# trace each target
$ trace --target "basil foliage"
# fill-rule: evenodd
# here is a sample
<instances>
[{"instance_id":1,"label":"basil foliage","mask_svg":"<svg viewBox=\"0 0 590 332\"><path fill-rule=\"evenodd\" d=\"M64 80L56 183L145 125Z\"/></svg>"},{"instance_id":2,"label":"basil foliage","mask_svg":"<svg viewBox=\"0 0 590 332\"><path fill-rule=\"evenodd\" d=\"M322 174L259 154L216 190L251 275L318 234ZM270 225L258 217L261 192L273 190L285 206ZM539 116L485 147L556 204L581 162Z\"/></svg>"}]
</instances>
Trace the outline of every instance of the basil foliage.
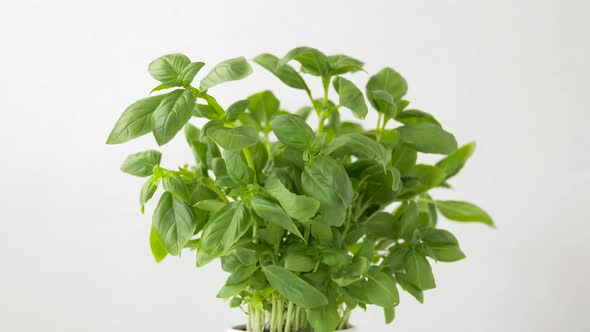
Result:
<instances>
[{"instance_id":1,"label":"basil foliage","mask_svg":"<svg viewBox=\"0 0 590 332\"><path fill-rule=\"evenodd\" d=\"M309 103L296 112L284 111L277 96L269 90L243 97L225 107L209 93L223 83L244 79L254 71L251 65L243 56L218 63L197 82L196 78L204 65L181 54L167 54L149 64L149 74L160 83L152 90L155 95L133 102L120 116L107 140L107 144L120 144L152 132L158 146L167 144L182 131L195 159L192 165L173 170L160 166L162 155L156 150L134 153L122 164L121 171L147 179L140 191L140 209L161 190L154 212L149 241L156 262L189 250L195 253L196 266L203 266L218 259L229 276L218 296L248 314L248 331L302 331L329 332L346 327L352 310L372 305L382 307L387 324L393 320L401 288L422 303L424 291L437 287L430 263L459 261L465 257L455 236L439 226L438 215L459 222L478 222L494 227L493 219L480 207L464 201L433 199L428 192L435 187L450 188L449 180L461 170L476 148L474 142L459 147L455 138L431 114L408 107L406 80L396 70L385 68L369 78L364 91L344 75L365 71L363 61L344 55L327 55L315 48L297 47L281 58L267 53L255 57L252 61L288 86L308 96ZM364 120L370 107L377 113L377 123L368 130L361 123L341 121L341 112ZM315 98L305 79L306 75L316 76L324 87L319 97ZM418 163L418 154L442 155L434 165ZM192 118L206 119L207 123L199 129L190 123ZM309 116L317 117L317 129L308 125Z\"/></svg>"}]
</instances>

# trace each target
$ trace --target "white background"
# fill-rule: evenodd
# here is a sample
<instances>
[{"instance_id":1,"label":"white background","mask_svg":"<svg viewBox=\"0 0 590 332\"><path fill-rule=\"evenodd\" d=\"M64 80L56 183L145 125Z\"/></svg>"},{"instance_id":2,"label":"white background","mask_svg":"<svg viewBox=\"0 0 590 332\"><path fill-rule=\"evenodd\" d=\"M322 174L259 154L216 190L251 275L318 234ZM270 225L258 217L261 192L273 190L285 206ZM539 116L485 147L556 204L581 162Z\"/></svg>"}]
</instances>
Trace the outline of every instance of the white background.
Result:
<instances>
[{"instance_id":1,"label":"white background","mask_svg":"<svg viewBox=\"0 0 590 332\"><path fill-rule=\"evenodd\" d=\"M398 331L588 331L590 222L588 215L590 177L589 158L590 26L588 1L519 1L515 0L397 1L84 1L7 1L0 4L1 69L0 128L0 331L17 331L220 331L244 320L244 316L214 296L226 279L217 262L197 271L192 254L155 265L148 246L150 216L139 213L138 192L143 180L121 173L118 168L127 154L157 146L150 135L118 147L103 144L116 119L129 103L143 97L156 84L147 73L147 64L160 55L178 51L211 65L231 57L271 52L281 56L294 46L309 45L329 53L345 53L364 60L370 74L388 65L402 73L410 83L409 97L414 107L433 113L463 143L476 139L478 150L461 175L452 181L455 191L435 192L436 197L470 200L484 207L496 218L496 231L479 224L441 224L456 233L469 259L453 264L438 263L434 267L438 288L427 293L424 305L404 294L393 326L385 326L380 309L354 313L352 320L363 332ZM268 87L282 99L284 109L294 110L306 102L301 92L287 87L256 65L255 74L246 80L217 87L210 91L225 105ZM162 148L166 167L191 161L191 154L181 138ZM359 73L349 77L362 86L368 75ZM372 113L366 124L374 124L376 117Z\"/></svg>"}]
</instances>

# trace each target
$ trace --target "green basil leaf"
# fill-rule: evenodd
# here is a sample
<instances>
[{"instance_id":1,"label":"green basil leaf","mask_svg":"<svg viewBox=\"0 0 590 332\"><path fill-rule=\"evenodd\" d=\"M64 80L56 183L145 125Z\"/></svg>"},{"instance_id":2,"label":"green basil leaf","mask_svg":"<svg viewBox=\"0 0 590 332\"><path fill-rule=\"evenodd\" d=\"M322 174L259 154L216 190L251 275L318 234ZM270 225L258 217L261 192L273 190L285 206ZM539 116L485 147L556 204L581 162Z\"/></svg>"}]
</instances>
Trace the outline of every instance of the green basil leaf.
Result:
<instances>
[{"instance_id":1,"label":"green basil leaf","mask_svg":"<svg viewBox=\"0 0 590 332\"><path fill-rule=\"evenodd\" d=\"M271 287L268 287L269 284L262 270L258 270L248 279L248 284L252 289L257 290L267 290Z\"/></svg>"},{"instance_id":2,"label":"green basil leaf","mask_svg":"<svg viewBox=\"0 0 590 332\"><path fill-rule=\"evenodd\" d=\"M176 86L164 84L161 84L157 86L150 91L149 94L152 94L154 92L168 89L173 88Z\"/></svg>"},{"instance_id":3,"label":"green basil leaf","mask_svg":"<svg viewBox=\"0 0 590 332\"><path fill-rule=\"evenodd\" d=\"M144 135L152 131L152 115L158 107L167 94L163 94L142 99L130 105L122 114L116 123L109 136L106 143L109 144L119 144L124 143L130 140Z\"/></svg>"},{"instance_id":4,"label":"green basil leaf","mask_svg":"<svg viewBox=\"0 0 590 332\"><path fill-rule=\"evenodd\" d=\"M297 178L304 166L303 153L300 151L288 146L282 146L278 144L275 144L276 150L276 155L274 155L273 164L277 167L273 171L273 173L281 178L286 184L297 183L299 182ZM295 191L294 187L290 184L290 189Z\"/></svg>"},{"instance_id":5,"label":"green basil leaf","mask_svg":"<svg viewBox=\"0 0 590 332\"><path fill-rule=\"evenodd\" d=\"M235 254L242 264L251 265L257 264L256 263L257 258L257 254L256 250L247 248L245 247L239 247L235 249Z\"/></svg>"},{"instance_id":6,"label":"green basil leaf","mask_svg":"<svg viewBox=\"0 0 590 332\"><path fill-rule=\"evenodd\" d=\"M436 166L445 171L446 175L446 179L450 178L457 174L464 166L466 162L471 156L474 153L476 145L474 141L463 146L458 149L453 153L448 155L437 163L436 162Z\"/></svg>"},{"instance_id":7,"label":"green basil leaf","mask_svg":"<svg viewBox=\"0 0 590 332\"><path fill-rule=\"evenodd\" d=\"M395 200L398 195L396 192L401 186L401 178L399 172L393 167L388 165L384 171L382 166L370 161L363 160L370 165L362 174L360 186L357 190L360 192L367 192L362 197L363 206L369 206L373 205L380 206L387 206Z\"/></svg>"},{"instance_id":8,"label":"green basil leaf","mask_svg":"<svg viewBox=\"0 0 590 332\"><path fill-rule=\"evenodd\" d=\"M369 238L377 239L382 238L389 238L394 239L400 235L396 233L395 227L396 219L390 214L386 212L378 212L366 221L363 225L364 231Z\"/></svg>"},{"instance_id":9,"label":"green basil leaf","mask_svg":"<svg viewBox=\"0 0 590 332\"><path fill-rule=\"evenodd\" d=\"M390 68L385 68L370 78L366 86L367 97L375 109L380 110L379 105L376 104L375 99L375 91L384 91L388 93L392 96L394 102L396 102L402 98L407 92L408 87L405 79L396 71Z\"/></svg>"},{"instance_id":10,"label":"green basil leaf","mask_svg":"<svg viewBox=\"0 0 590 332\"><path fill-rule=\"evenodd\" d=\"M402 99L398 101L397 100L396 104L399 110L400 111L401 111L405 110L410 103L408 100Z\"/></svg>"},{"instance_id":11,"label":"green basil leaf","mask_svg":"<svg viewBox=\"0 0 590 332\"><path fill-rule=\"evenodd\" d=\"M386 324L390 324L395 318L395 308L393 307L389 307L391 308L383 308L384 311L385 321Z\"/></svg>"},{"instance_id":12,"label":"green basil leaf","mask_svg":"<svg viewBox=\"0 0 590 332\"><path fill-rule=\"evenodd\" d=\"M399 141L399 134L396 130L390 129L386 129L381 132L381 141L387 146L394 147L398 145Z\"/></svg>"},{"instance_id":13,"label":"green basil leaf","mask_svg":"<svg viewBox=\"0 0 590 332\"><path fill-rule=\"evenodd\" d=\"M416 165L417 157L417 151L408 146L404 144L397 144L393 149L391 161L393 166L397 168L400 172L404 173Z\"/></svg>"},{"instance_id":14,"label":"green basil leaf","mask_svg":"<svg viewBox=\"0 0 590 332\"><path fill-rule=\"evenodd\" d=\"M307 120L307 119L314 109L310 106L304 106L297 110L295 114L301 118L305 120Z\"/></svg>"},{"instance_id":15,"label":"green basil leaf","mask_svg":"<svg viewBox=\"0 0 590 332\"><path fill-rule=\"evenodd\" d=\"M205 64L206 63L200 62L193 62L190 64L182 71L181 76L181 82L183 86L187 86L191 84L194 79L194 78L200 70Z\"/></svg>"},{"instance_id":16,"label":"green basil leaf","mask_svg":"<svg viewBox=\"0 0 590 332\"><path fill-rule=\"evenodd\" d=\"M230 285L224 285L223 287L218 293L216 297L225 299L234 296L238 294L242 291L248 286L248 282L247 281L243 281L242 283Z\"/></svg>"},{"instance_id":17,"label":"green basil leaf","mask_svg":"<svg viewBox=\"0 0 590 332\"><path fill-rule=\"evenodd\" d=\"M300 89L304 90L309 91L307 84L297 71L290 66L285 64L283 65L279 65L280 59L274 55L265 53L258 56L253 59L253 61L268 70L288 86L296 89Z\"/></svg>"},{"instance_id":18,"label":"green basil leaf","mask_svg":"<svg viewBox=\"0 0 590 332\"><path fill-rule=\"evenodd\" d=\"M211 220L204 227L201 238L199 250L197 252L197 266L203 266L216 258L225 255L249 229L250 223L246 212L241 202L230 202L211 216Z\"/></svg>"},{"instance_id":19,"label":"green basil leaf","mask_svg":"<svg viewBox=\"0 0 590 332\"><path fill-rule=\"evenodd\" d=\"M266 199L260 196L255 196L251 202L253 208L257 215L269 222L279 226L297 236L303 239L303 237L292 220L284 211L281 207Z\"/></svg>"},{"instance_id":20,"label":"green basil leaf","mask_svg":"<svg viewBox=\"0 0 590 332\"><path fill-rule=\"evenodd\" d=\"M405 258L406 275L409 282L416 286L419 290L426 290L431 289L436 287L431 267L427 259L416 251L410 251Z\"/></svg>"},{"instance_id":21,"label":"green basil leaf","mask_svg":"<svg viewBox=\"0 0 590 332\"><path fill-rule=\"evenodd\" d=\"M353 260L361 257L365 258L367 262L372 262L374 257L374 241L373 241L369 239L365 239L362 243L359 243L360 245L357 252L356 252L354 257ZM353 252L357 250L351 248L351 252Z\"/></svg>"},{"instance_id":22,"label":"green basil leaf","mask_svg":"<svg viewBox=\"0 0 590 332\"><path fill-rule=\"evenodd\" d=\"M381 271L375 267L371 267L367 274L367 281L365 290L368 302L385 308L393 307L399 304L399 294L394 281L392 277Z\"/></svg>"},{"instance_id":23,"label":"green basil leaf","mask_svg":"<svg viewBox=\"0 0 590 332\"><path fill-rule=\"evenodd\" d=\"M217 120L221 117L219 117L219 113L211 106L207 104L202 104L196 103L194 109L192 113L193 116L205 118L213 120Z\"/></svg>"},{"instance_id":24,"label":"green basil leaf","mask_svg":"<svg viewBox=\"0 0 590 332\"><path fill-rule=\"evenodd\" d=\"M383 113L388 119L395 117L399 110L399 108L395 101L393 96L388 92L384 90L372 90L370 97L367 93L367 96L374 107L379 113Z\"/></svg>"},{"instance_id":25,"label":"green basil leaf","mask_svg":"<svg viewBox=\"0 0 590 332\"><path fill-rule=\"evenodd\" d=\"M339 269L347 265L351 262L351 257L343 250L332 248L324 248L321 253L320 258L322 263L332 267L335 267Z\"/></svg>"},{"instance_id":26,"label":"green basil leaf","mask_svg":"<svg viewBox=\"0 0 590 332\"><path fill-rule=\"evenodd\" d=\"M274 246L279 245L282 239L285 232L283 228L273 223L269 223L267 227L259 230L258 235L262 240Z\"/></svg>"},{"instance_id":27,"label":"green basil leaf","mask_svg":"<svg viewBox=\"0 0 590 332\"><path fill-rule=\"evenodd\" d=\"M344 271L344 273L355 276L360 276L368 271L371 265L371 261L366 256L362 255L355 255L352 260L352 262Z\"/></svg>"},{"instance_id":28,"label":"green basil leaf","mask_svg":"<svg viewBox=\"0 0 590 332\"><path fill-rule=\"evenodd\" d=\"M425 243L430 246L447 245L458 245L458 241L453 234L445 230L432 228L427 230L424 234L423 238L422 238Z\"/></svg>"},{"instance_id":29,"label":"green basil leaf","mask_svg":"<svg viewBox=\"0 0 590 332\"><path fill-rule=\"evenodd\" d=\"M355 306L357 305L361 305L368 302L365 291L365 287L366 281L360 280L348 286L342 288L341 290L346 302L351 304Z\"/></svg>"},{"instance_id":30,"label":"green basil leaf","mask_svg":"<svg viewBox=\"0 0 590 332\"><path fill-rule=\"evenodd\" d=\"M298 61L301 65L301 70L306 73L317 76L329 77L331 71L328 58L325 54L316 49L308 47L298 47L288 52L279 62L279 66L286 65L289 61L294 60Z\"/></svg>"},{"instance_id":31,"label":"green basil leaf","mask_svg":"<svg viewBox=\"0 0 590 332\"><path fill-rule=\"evenodd\" d=\"M334 190L322 186L304 173L302 177L302 183L304 191L307 195L316 199L320 202L319 214L315 219L318 223L326 225L340 226L344 223L344 219L346 215L346 208L340 200ZM332 235L328 234L330 238L320 237L324 240L330 240ZM330 230L328 229L322 228L324 234ZM312 224L313 229L316 223ZM314 237L319 238L315 234Z\"/></svg>"},{"instance_id":32,"label":"green basil leaf","mask_svg":"<svg viewBox=\"0 0 590 332\"><path fill-rule=\"evenodd\" d=\"M190 84L197 73L204 65L204 63L200 62L191 63L190 59L186 56L182 54L169 54L158 58L150 63L148 67L148 71L152 77L166 85L175 86L182 86Z\"/></svg>"},{"instance_id":33,"label":"green basil leaf","mask_svg":"<svg viewBox=\"0 0 590 332\"><path fill-rule=\"evenodd\" d=\"M317 222L326 225L341 226L344 222L346 214L346 207L351 203L353 194L352 185L348 176L342 165L337 162L333 158L324 156L314 159L312 163L306 165L302 174L301 181L304 195L314 198L320 202L319 215L315 218Z\"/></svg>"},{"instance_id":34,"label":"green basil leaf","mask_svg":"<svg viewBox=\"0 0 590 332\"><path fill-rule=\"evenodd\" d=\"M392 179L391 184L391 189L392 191L396 191L402 187L401 175L398 169L393 166L389 163L386 167L386 172L388 173L388 177L390 174Z\"/></svg>"},{"instance_id":35,"label":"green basil leaf","mask_svg":"<svg viewBox=\"0 0 590 332\"><path fill-rule=\"evenodd\" d=\"M331 76L339 75L347 73L352 73L363 70L364 63L357 59L344 55L328 55L328 60L331 70Z\"/></svg>"},{"instance_id":36,"label":"green basil leaf","mask_svg":"<svg viewBox=\"0 0 590 332\"><path fill-rule=\"evenodd\" d=\"M336 77L333 81L334 90L335 89L339 96L339 104L351 110L357 118L364 119L368 112L368 109L363 95L360 89L350 81L342 77Z\"/></svg>"},{"instance_id":37,"label":"green basil leaf","mask_svg":"<svg viewBox=\"0 0 590 332\"><path fill-rule=\"evenodd\" d=\"M236 308L240 307L243 302L242 298L237 297L233 297L229 302L230 308Z\"/></svg>"},{"instance_id":38,"label":"green basil leaf","mask_svg":"<svg viewBox=\"0 0 590 332\"><path fill-rule=\"evenodd\" d=\"M354 133L336 137L329 145L325 152L327 154L332 154L335 152L347 152L361 159L373 160L381 164L384 169L386 168L390 161L390 157L391 153L382 145L373 139L358 133Z\"/></svg>"},{"instance_id":39,"label":"green basil leaf","mask_svg":"<svg viewBox=\"0 0 590 332\"><path fill-rule=\"evenodd\" d=\"M436 226L438 221L438 212L436 208L436 204L433 202L423 202L421 205L421 209L427 212L431 221L433 226ZM433 199L428 195L423 196L427 199Z\"/></svg>"},{"instance_id":40,"label":"green basil leaf","mask_svg":"<svg viewBox=\"0 0 590 332\"><path fill-rule=\"evenodd\" d=\"M153 256L156 262L160 262L165 259L165 258L168 254L168 252L166 248L158 236L153 226L152 227L150 233L150 248Z\"/></svg>"},{"instance_id":41,"label":"green basil leaf","mask_svg":"<svg viewBox=\"0 0 590 332\"><path fill-rule=\"evenodd\" d=\"M248 76L252 73L252 69L247 60L243 57L239 57L235 58L229 59L218 64L200 81L200 90L207 90L216 85L229 81L233 81L242 79Z\"/></svg>"},{"instance_id":42,"label":"green basil leaf","mask_svg":"<svg viewBox=\"0 0 590 332\"><path fill-rule=\"evenodd\" d=\"M213 109L217 114L220 117L224 115L225 111L214 97L208 94L207 95L207 91L202 91L199 93L199 97L205 100L207 104L208 105L213 108Z\"/></svg>"},{"instance_id":43,"label":"green basil leaf","mask_svg":"<svg viewBox=\"0 0 590 332\"><path fill-rule=\"evenodd\" d=\"M152 198L156 191L158 187L158 181L155 181L153 177L152 176L142 187L140 193L140 200L141 212L144 213L144 209L145 203L146 203Z\"/></svg>"},{"instance_id":44,"label":"green basil leaf","mask_svg":"<svg viewBox=\"0 0 590 332\"><path fill-rule=\"evenodd\" d=\"M457 150L457 143L454 136L435 125L431 123L411 123L396 129L400 135L400 139L405 143L412 147L419 152L441 154L451 154Z\"/></svg>"},{"instance_id":45,"label":"green basil leaf","mask_svg":"<svg viewBox=\"0 0 590 332\"><path fill-rule=\"evenodd\" d=\"M270 195L274 199L278 201L281 206L290 217L302 221L310 219L316 214L320 206L320 202L313 198L302 195L298 195L290 192L276 176L271 176L266 182L265 187L266 193Z\"/></svg>"},{"instance_id":46,"label":"green basil leaf","mask_svg":"<svg viewBox=\"0 0 590 332\"><path fill-rule=\"evenodd\" d=\"M190 193L188 188L186 184L180 175L176 173L167 173L163 179L162 183L164 190L178 197L184 201L184 202L189 203L190 201Z\"/></svg>"},{"instance_id":47,"label":"green basil leaf","mask_svg":"<svg viewBox=\"0 0 590 332\"><path fill-rule=\"evenodd\" d=\"M365 131L362 125L356 123L348 122L341 122L340 125L339 133L340 135L344 135L352 133L360 133Z\"/></svg>"},{"instance_id":48,"label":"green basil leaf","mask_svg":"<svg viewBox=\"0 0 590 332\"><path fill-rule=\"evenodd\" d=\"M184 130L185 138L188 144L192 145L197 142L200 142L201 133L200 129L188 122L185 126Z\"/></svg>"},{"instance_id":49,"label":"green basil leaf","mask_svg":"<svg viewBox=\"0 0 590 332\"><path fill-rule=\"evenodd\" d=\"M201 267L207 264L217 258L219 257L215 256L210 256L207 252L200 249L200 240L198 243L196 259L196 265L197 267ZM244 288L246 286L245 282L244 284Z\"/></svg>"},{"instance_id":50,"label":"green basil leaf","mask_svg":"<svg viewBox=\"0 0 590 332\"><path fill-rule=\"evenodd\" d=\"M402 288L403 289L411 295L418 301L421 303L425 302L424 301L424 296L422 290L421 290L410 282L408 280L405 274L401 273L396 273L396 278L397 282Z\"/></svg>"},{"instance_id":51,"label":"green basil leaf","mask_svg":"<svg viewBox=\"0 0 590 332\"><path fill-rule=\"evenodd\" d=\"M415 225L419 212L418 206L416 202L412 201L406 201L398 208L403 211L403 213L400 219L399 225L400 229L400 235L407 236L409 232L407 231L415 229Z\"/></svg>"},{"instance_id":52,"label":"green basil leaf","mask_svg":"<svg viewBox=\"0 0 590 332\"><path fill-rule=\"evenodd\" d=\"M205 211L214 212L219 210L224 207L227 203L222 201L211 199L207 200L205 200L197 202L194 206L200 209Z\"/></svg>"},{"instance_id":53,"label":"green basil leaf","mask_svg":"<svg viewBox=\"0 0 590 332\"><path fill-rule=\"evenodd\" d=\"M217 200L219 199L219 195L211 189L210 185L206 184L208 181L204 179L201 183L199 180L195 181L191 180L188 184L187 182L187 187L190 193L190 197L189 201L191 202L192 206L196 206L197 202L216 199Z\"/></svg>"},{"instance_id":54,"label":"green basil leaf","mask_svg":"<svg viewBox=\"0 0 590 332\"><path fill-rule=\"evenodd\" d=\"M352 260L351 264L346 267L342 272L333 273L331 277L332 281L341 287L345 287L350 285L360 280L361 276L369 270L370 266L370 262L365 257L361 256L355 256Z\"/></svg>"},{"instance_id":55,"label":"green basil leaf","mask_svg":"<svg viewBox=\"0 0 590 332\"><path fill-rule=\"evenodd\" d=\"M401 112L395 116L395 120L399 122L404 124L417 123L430 123L435 125L441 127L440 123L430 114L419 110L414 109L405 110Z\"/></svg>"},{"instance_id":56,"label":"green basil leaf","mask_svg":"<svg viewBox=\"0 0 590 332\"><path fill-rule=\"evenodd\" d=\"M210 164L209 162L210 160L208 157L209 153L208 144L201 142L194 142L190 144L196 161L196 165L198 169L200 169L202 175L207 175L207 170Z\"/></svg>"},{"instance_id":57,"label":"green basil leaf","mask_svg":"<svg viewBox=\"0 0 590 332\"><path fill-rule=\"evenodd\" d=\"M340 316L338 312L337 307L335 303L332 303L318 307L307 309L306 312L308 322L310 323L312 327L314 332L334 332L337 328L340 321Z\"/></svg>"},{"instance_id":58,"label":"green basil leaf","mask_svg":"<svg viewBox=\"0 0 590 332\"><path fill-rule=\"evenodd\" d=\"M313 258L304 254L296 252L287 253L285 257L285 269L296 272L309 272L313 270L315 266L315 262Z\"/></svg>"},{"instance_id":59,"label":"green basil leaf","mask_svg":"<svg viewBox=\"0 0 590 332\"><path fill-rule=\"evenodd\" d=\"M155 210L153 216L153 226L158 236L170 254L174 256L178 256L186 244L193 236L196 225L192 210L186 203L176 196L166 191L161 197Z\"/></svg>"},{"instance_id":60,"label":"green basil leaf","mask_svg":"<svg viewBox=\"0 0 590 332\"><path fill-rule=\"evenodd\" d=\"M266 144L259 140L257 143L247 148L251 153L253 164L257 174L258 178L262 179L266 177L264 170L269 160L269 152L266 146Z\"/></svg>"},{"instance_id":61,"label":"green basil leaf","mask_svg":"<svg viewBox=\"0 0 590 332\"><path fill-rule=\"evenodd\" d=\"M328 300L319 290L291 272L279 266L273 265L262 266L266 278L274 289L288 300L303 308L314 308L328 304Z\"/></svg>"},{"instance_id":62,"label":"green basil leaf","mask_svg":"<svg viewBox=\"0 0 590 332\"><path fill-rule=\"evenodd\" d=\"M481 208L473 204L462 201L436 201L436 205L442 215L451 220L462 222L481 222L492 227L496 227L491 217Z\"/></svg>"},{"instance_id":63,"label":"green basil leaf","mask_svg":"<svg viewBox=\"0 0 590 332\"><path fill-rule=\"evenodd\" d=\"M233 182L239 185L244 186L254 183L254 171L245 164L242 159L242 155L241 151L233 151L227 150L223 153L225 158L227 173L228 175Z\"/></svg>"},{"instance_id":64,"label":"green basil leaf","mask_svg":"<svg viewBox=\"0 0 590 332\"><path fill-rule=\"evenodd\" d=\"M163 145L167 143L175 137L177 133L181 130L191 117L191 113L195 104L195 98L190 91L182 89L178 89L167 94L153 114L152 118L153 130L153 134L159 146Z\"/></svg>"},{"instance_id":65,"label":"green basil leaf","mask_svg":"<svg viewBox=\"0 0 590 332\"><path fill-rule=\"evenodd\" d=\"M217 157L212 160L212 170L215 175L215 177L227 176L227 171L225 162L221 157Z\"/></svg>"},{"instance_id":66,"label":"green basil leaf","mask_svg":"<svg viewBox=\"0 0 590 332\"><path fill-rule=\"evenodd\" d=\"M250 103L250 101L248 100L241 100L236 102L229 106L226 112L226 120L230 122L234 122L234 121L238 120L239 116L245 111Z\"/></svg>"},{"instance_id":67,"label":"green basil leaf","mask_svg":"<svg viewBox=\"0 0 590 332\"><path fill-rule=\"evenodd\" d=\"M322 156L312 160L304 169L304 173L316 182L321 185L329 188L333 188L344 204L348 205L352 202L352 198L354 193L350 179L344 167L339 162L332 158L327 156Z\"/></svg>"},{"instance_id":68,"label":"green basil leaf","mask_svg":"<svg viewBox=\"0 0 590 332\"><path fill-rule=\"evenodd\" d=\"M280 106L280 102L272 92L267 90L250 96L248 99L250 103L248 109L259 125L265 124L266 126L276 114L278 114ZM266 128L263 125L262 128Z\"/></svg>"},{"instance_id":69,"label":"green basil leaf","mask_svg":"<svg viewBox=\"0 0 590 332\"><path fill-rule=\"evenodd\" d=\"M219 187L236 188L239 186L234 183L228 175L225 162L222 158L217 157L212 160L212 169L215 176L215 180L214 184Z\"/></svg>"},{"instance_id":70,"label":"green basil leaf","mask_svg":"<svg viewBox=\"0 0 590 332\"><path fill-rule=\"evenodd\" d=\"M249 125L232 128L226 128L221 124L209 127L206 132L206 135L212 139L216 143L224 149L227 150L237 151L254 144L258 141L258 133L255 127Z\"/></svg>"},{"instance_id":71,"label":"green basil leaf","mask_svg":"<svg viewBox=\"0 0 590 332\"><path fill-rule=\"evenodd\" d=\"M399 198L406 199L427 191L432 188L442 185L445 179L446 175L442 170L434 166L419 164L421 165L416 165L405 172L404 177L403 190L398 195Z\"/></svg>"},{"instance_id":72,"label":"green basil leaf","mask_svg":"<svg viewBox=\"0 0 590 332\"><path fill-rule=\"evenodd\" d=\"M234 253L226 255L220 258L222 270L229 273L233 273L234 272L243 264L239 259L235 253Z\"/></svg>"},{"instance_id":73,"label":"green basil leaf","mask_svg":"<svg viewBox=\"0 0 590 332\"><path fill-rule=\"evenodd\" d=\"M129 155L122 165L121 170L126 173L136 176L142 177L146 177L152 175L155 167L160 165L161 157L161 152L154 150L149 150L147 151L141 152Z\"/></svg>"},{"instance_id":74,"label":"green basil leaf","mask_svg":"<svg viewBox=\"0 0 590 332\"><path fill-rule=\"evenodd\" d=\"M181 81L180 79L181 73L191 62L189 58L182 54L169 54L158 58L150 63L148 67L148 71L153 78L165 84L171 85L175 85Z\"/></svg>"},{"instance_id":75,"label":"green basil leaf","mask_svg":"<svg viewBox=\"0 0 590 332\"><path fill-rule=\"evenodd\" d=\"M202 135L201 139L200 140L207 145L206 160L206 165L211 169L213 169L213 159L221 157L221 152L217 144L211 139L205 135Z\"/></svg>"},{"instance_id":76,"label":"green basil leaf","mask_svg":"<svg viewBox=\"0 0 590 332\"><path fill-rule=\"evenodd\" d=\"M271 125L276 136L280 142L295 149L302 151L310 147L311 142L315 135L312 129L305 121L296 115L287 114L277 116L271 121Z\"/></svg>"},{"instance_id":77,"label":"green basil leaf","mask_svg":"<svg viewBox=\"0 0 590 332\"><path fill-rule=\"evenodd\" d=\"M330 220L331 215L330 215L326 214L322 215L318 218L321 223L315 222L311 224L311 235L322 244L326 243L331 241L333 237L331 226L327 224ZM337 220L341 220L342 216L339 215Z\"/></svg>"},{"instance_id":78,"label":"green basil leaf","mask_svg":"<svg viewBox=\"0 0 590 332\"><path fill-rule=\"evenodd\" d=\"M322 133L312 138L308 151L312 155L320 155L327 145L328 143L328 136L326 133Z\"/></svg>"},{"instance_id":79,"label":"green basil leaf","mask_svg":"<svg viewBox=\"0 0 590 332\"><path fill-rule=\"evenodd\" d=\"M427 248L427 254L435 260L445 262L454 262L466 258L460 248L457 240L450 232L439 229L432 228L425 231L424 237L422 239Z\"/></svg>"},{"instance_id":80,"label":"green basil leaf","mask_svg":"<svg viewBox=\"0 0 590 332\"><path fill-rule=\"evenodd\" d=\"M200 169L200 173L204 175L207 173L208 164L208 160L207 155L210 154L209 148L207 143L203 142L200 131L198 128L189 123L187 123L184 128L184 132L186 140L190 147L192 151L195 158L197 168Z\"/></svg>"},{"instance_id":81,"label":"green basil leaf","mask_svg":"<svg viewBox=\"0 0 590 332\"><path fill-rule=\"evenodd\" d=\"M226 286L235 285L240 284L248 280L248 278L254 274L258 268L256 265L241 265L229 276L226 282Z\"/></svg>"},{"instance_id":82,"label":"green basil leaf","mask_svg":"<svg viewBox=\"0 0 590 332\"><path fill-rule=\"evenodd\" d=\"M405 263L406 259L405 258L410 251L411 250L407 247L394 246L394 247L390 249L390 253L386 256L385 256L383 261L380 265L394 272L403 271L405 268Z\"/></svg>"}]
</instances>

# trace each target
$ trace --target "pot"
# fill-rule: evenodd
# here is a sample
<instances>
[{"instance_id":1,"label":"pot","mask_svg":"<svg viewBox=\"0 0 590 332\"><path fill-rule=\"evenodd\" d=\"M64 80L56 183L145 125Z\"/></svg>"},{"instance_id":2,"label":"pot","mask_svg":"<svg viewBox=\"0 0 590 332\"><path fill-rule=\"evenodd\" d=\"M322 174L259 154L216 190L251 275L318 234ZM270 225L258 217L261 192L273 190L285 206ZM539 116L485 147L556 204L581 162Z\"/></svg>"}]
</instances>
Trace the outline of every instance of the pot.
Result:
<instances>
[{"instance_id":1,"label":"pot","mask_svg":"<svg viewBox=\"0 0 590 332\"><path fill-rule=\"evenodd\" d=\"M239 326L234 326L234 327L227 330L227 332L245 332L246 330L246 326L244 325L237 325ZM349 328L342 330L338 330L335 332L357 332L356 328L353 326L349 326Z\"/></svg>"}]
</instances>

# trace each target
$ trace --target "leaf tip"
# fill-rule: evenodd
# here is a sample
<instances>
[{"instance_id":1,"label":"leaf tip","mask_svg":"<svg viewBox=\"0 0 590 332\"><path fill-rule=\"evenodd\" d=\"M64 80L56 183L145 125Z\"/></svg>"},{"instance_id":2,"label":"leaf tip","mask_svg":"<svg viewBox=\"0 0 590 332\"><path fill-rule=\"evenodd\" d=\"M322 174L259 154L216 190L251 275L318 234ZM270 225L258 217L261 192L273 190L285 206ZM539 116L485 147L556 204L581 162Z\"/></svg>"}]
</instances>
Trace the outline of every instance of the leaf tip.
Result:
<instances>
[{"instance_id":1,"label":"leaf tip","mask_svg":"<svg viewBox=\"0 0 590 332\"><path fill-rule=\"evenodd\" d=\"M115 138L113 134L113 132L111 132L108 137L106 141L105 140L105 144L110 145L114 145L122 143L122 142Z\"/></svg>"}]
</instances>

